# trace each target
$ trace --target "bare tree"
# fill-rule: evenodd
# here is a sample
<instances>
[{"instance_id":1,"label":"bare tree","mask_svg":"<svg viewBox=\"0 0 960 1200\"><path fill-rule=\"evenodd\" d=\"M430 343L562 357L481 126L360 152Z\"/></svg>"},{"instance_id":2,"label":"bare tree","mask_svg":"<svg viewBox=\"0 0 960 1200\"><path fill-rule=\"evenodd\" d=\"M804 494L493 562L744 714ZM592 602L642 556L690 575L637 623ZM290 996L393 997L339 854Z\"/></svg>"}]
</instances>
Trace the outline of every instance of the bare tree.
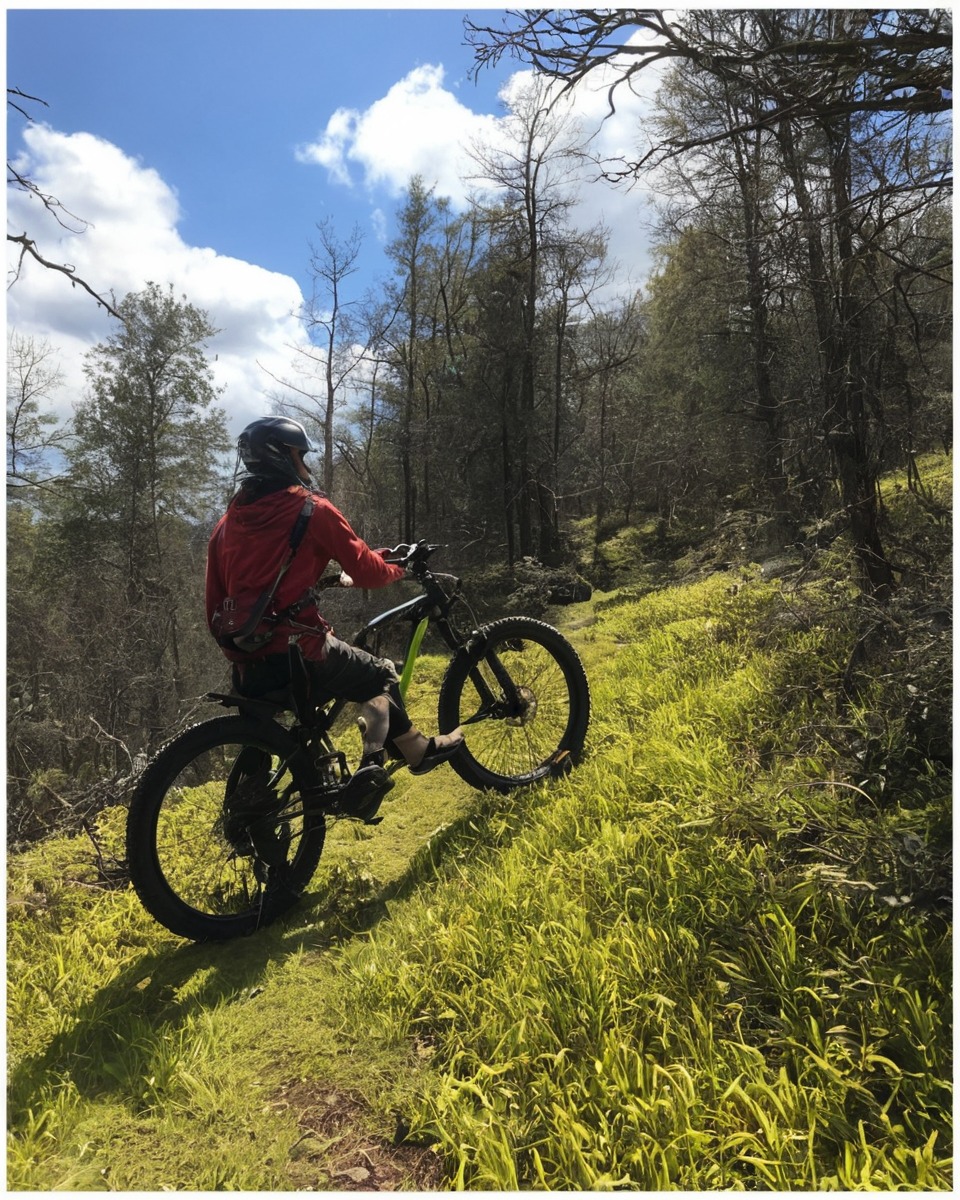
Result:
<instances>
[{"instance_id":1,"label":"bare tree","mask_svg":"<svg viewBox=\"0 0 960 1200\"><path fill-rule=\"evenodd\" d=\"M26 231L17 235L8 231L6 240L20 247L17 265L10 273L8 289L19 279L25 258L30 257L45 268L61 273L69 279L72 286L79 286L113 317L123 320L114 304L112 294L110 302L75 272L76 268L68 264L53 262L42 255L35 241ZM35 182L17 170L8 159L7 164L7 185L37 199L62 227L74 233L79 233L90 224L71 213L56 197L43 192ZM8 88L8 105L29 120L34 119L18 101L22 101L45 105L45 101L29 95L17 88Z\"/></svg>"},{"instance_id":2,"label":"bare tree","mask_svg":"<svg viewBox=\"0 0 960 1200\"><path fill-rule=\"evenodd\" d=\"M313 286L311 296L305 308L304 321L311 337L321 348L322 354L318 362L323 374L322 419L324 434L324 455L323 488L329 495L333 489L334 455L334 415L345 383L362 358L365 350L353 340L350 316L351 302L344 295L344 283L355 272L362 242L362 235L357 225L345 241L337 237L331 220L327 218L317 224L319 243L311 246L310 270Z\"/></svg>"},{"instance_id":3,"label":"bare tree","mask_svg":"<svg viewBox=\"0 0 960 1200\"><path fill-rule=\"evenodd\" d=\"M331 220L326 218L315 226L320 234L318 245L310 244L311 295L302 308L300 315L310 339L310 344L289 346L295 355L293 376L279 377L261 364L261 368L285 390L274 397L281 411L293 413L309 425L316 424L322 429L324 445L321 487L330 496L334 485L335 449L338 445L335 414L345 403L348 384L368 355L360 320L352 312L358 300L346 299L344 283L356 270L363 235L357 225L345 241L338 238ZM300 399L291 400L287 393L292 393Z\"/></svg>"},{"instance_id":4,"label":"bare tree","mask_svg":"<svg viewBox=\"0 0 960 1200\"><path fill-rule=\"evenodd\" d=\"M63 384L63 375L50 344L9 330L7 344L7 490L9 496L21 498L55 481L60 476L54 456L62 452L66 439L65 430L51 413L43 411L42 406Z\"/></svg>"},{"instance_id":5,"label":"bare tree","mask_svg":"<svg viewBox=\"0 0 960 1200\"><path fill-rule=\"evenodd\" d=\"M863 25L840 23L829 38L802 26L778 43L732 42L724 35L704 38L700 11L676 12L625 8L598 10L516 10L508 12L499 28L466 20L468 41L474 46L478 67L496 64L505 53L531 63L538 72L572 87L602 66L616 71L608 93L612 111L618 88L631 86L639 72L654 64L684 60L727 81L748 80L763 72L792 64L817 68L822 74L821 86L812 90L790 86L790 70L784 74L784 85L764 112L751 120L748 127L774 128L782 119L815 116L820 120L860 113L928 114L949 111L952 106L952 21L948 9L862 10ZM847 85L858 79L865 85L855 93Z\"/></svg>"}]
</instances>

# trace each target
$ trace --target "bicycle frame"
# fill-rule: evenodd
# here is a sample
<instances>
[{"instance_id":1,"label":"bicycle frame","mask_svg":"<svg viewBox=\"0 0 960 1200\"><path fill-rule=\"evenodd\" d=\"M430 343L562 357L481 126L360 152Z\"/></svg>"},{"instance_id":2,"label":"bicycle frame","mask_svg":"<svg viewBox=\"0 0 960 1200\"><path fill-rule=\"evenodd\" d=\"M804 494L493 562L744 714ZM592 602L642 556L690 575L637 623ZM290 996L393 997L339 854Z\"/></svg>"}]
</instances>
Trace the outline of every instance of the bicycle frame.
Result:
<instances>
[{"instance_id":1,"label":"bicycle frame","mask_svg":"<svg viewBox=\"0 0 960 1200\"><path fill-rule=\"evenodd\" d=\"M405 698L427 630L433 624L443 641L454 655L466 646L475 656L475 663L485 660L497 683L501 695L495 695L483 674L475 667L469 671L480 702L476 713L462 720L461 725L470 725L484 720L509 718L522 712L523 700L515 684L495 653L486 651L482 631L472 623L470 634L460 634L449 619L450 610L461 596L459 579L452 576L441 576L454 582L449 594L422 562L414 573L422 589L420 594L373 617L352 639L354 645L369 652L374 639L401 620L410 624L404 659L400 672L400 693ZM317 738L325 758L340 761L341 772L346 771L346 757L334 745L330 733L338 716L352 701L338 698L312 712L308 700L309 687L302 658L291 654L293 710L302 747ZM238 706L262 717L274 718L283 706L267 701L247 700ZM211 693L211 697L231 704L236 703L236 697Z\"/></svg>"},{"instance_id":2,"label":"bicycle frame","mask_svg":"<svg viewBox=\"0 0 960 1200\"><path fill-rule=\"evenodd\" d=\"M423 590L419 595L373 617L352 639L355 646L369 650L372 640L400 621L408 622L410 626L400 677L399 691L405 699L426 632L432 624L453 654L468 645L477 653L477 661L484 656L503 693L503 699L498 699L491 691L484 676L478 670L471 670L470 674L481 702L476 714L462 722L465 726L485 719L512 715L521 703L516 687L509 674L494 654L484 655L480 629L472 627L468 636L460 635L449 620L449 612L460 596L460 581L454 577L454 589L448 594L433 573L423 569L416 574ZM349 701L337 699L326 711L328 729Z\"/></svg>"},{"instance_id":3,"label":"bicycle frame","mask_svg":"<svg viewBox=\"0 0 960 1200\"><path fill-rule=\"evenodd\" d=\"M353 638L353 644L362 649L368 649L372 640L400 621L407 621L410 626L399 683L400 696L405 699L424 638L431 623L435 624L442 639L452 652L456 652L464 642L457 636L448 619L448 613L458 594L459 579L452 594L445 593L432 574L426 573L420 579L423 590L421 594L372 618Z\"/></svg>"}]
</instances>

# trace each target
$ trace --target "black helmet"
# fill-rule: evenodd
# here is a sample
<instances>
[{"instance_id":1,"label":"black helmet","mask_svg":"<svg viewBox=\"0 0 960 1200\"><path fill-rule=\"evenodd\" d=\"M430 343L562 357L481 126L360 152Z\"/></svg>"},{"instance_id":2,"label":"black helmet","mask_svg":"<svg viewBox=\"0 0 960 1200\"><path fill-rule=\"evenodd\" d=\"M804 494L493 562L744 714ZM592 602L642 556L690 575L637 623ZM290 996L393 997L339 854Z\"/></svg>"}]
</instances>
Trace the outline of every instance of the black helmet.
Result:
<instances>
[{"instance_id":1,"label":"black helmet","mask_svg":"<svg viewBox=\"0 0 960 1200\"><path fill-rule=\"evenodd\" d=\"M301 482L289 453L291 447L305 453L315 450L299 422L283 416L269 416L252 421L240 434L237 442L238 454L250 476L261 478L271 478Z\"/></svg>"}]
</instances>

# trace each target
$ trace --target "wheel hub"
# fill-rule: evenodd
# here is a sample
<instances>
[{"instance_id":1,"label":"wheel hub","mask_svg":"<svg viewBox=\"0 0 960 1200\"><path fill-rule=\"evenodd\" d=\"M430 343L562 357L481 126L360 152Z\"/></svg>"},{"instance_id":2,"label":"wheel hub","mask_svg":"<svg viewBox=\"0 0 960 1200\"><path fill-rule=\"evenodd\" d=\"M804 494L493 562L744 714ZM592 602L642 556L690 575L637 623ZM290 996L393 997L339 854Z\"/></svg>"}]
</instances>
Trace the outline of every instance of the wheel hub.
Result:
<instances>
[{"instance_id":1,"label":"wheel hub","mask_svg":"<svg viewBox=\"0 0 960 1200\"><path fill-rule=\"evenodd\" d=\"M536 718L538 703L533 691L527 687L519 687L517 691L517 699L511 713L505 720L505 724L515 727L525 726Z\"/></svg>"},{"instance_id":2,"label":"wheel hub","mask_svg":"<svg viewBox=\"0 0 960 1200\"><path fill-rule=\"evenodd\" d=\"M282 804L276 792L265 777L254 776L241 781L225 801L222 822L223 835L238 855L249 855L255 852L254 838L252 827L261 823L268 824L265 819L280 811ZM257 840L263 840L263 832Z\"/></svg>"}]
</instances>

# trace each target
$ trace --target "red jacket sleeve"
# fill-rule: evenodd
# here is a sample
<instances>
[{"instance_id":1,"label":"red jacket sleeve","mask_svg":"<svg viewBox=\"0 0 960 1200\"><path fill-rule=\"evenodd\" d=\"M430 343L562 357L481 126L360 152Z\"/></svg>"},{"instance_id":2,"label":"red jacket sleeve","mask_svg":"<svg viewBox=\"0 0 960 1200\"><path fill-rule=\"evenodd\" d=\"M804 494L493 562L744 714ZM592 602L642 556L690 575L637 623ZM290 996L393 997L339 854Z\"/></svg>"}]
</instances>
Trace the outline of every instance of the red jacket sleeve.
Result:
<instances>
[{"instance_id":1,"label":"red jacket sleeve","mask_svg":"<svg viewBox=\"0 0 960 1200\"><path fill-rule=\"evenodd\" d=\"M322 553L336 560L357 586L363 588L374 589L386 586L404 578L404 569L394 564L388 564L357 535L341 512L327 500L319 500L311 520L307 536Z\"/></svg>"}]
</instances>

